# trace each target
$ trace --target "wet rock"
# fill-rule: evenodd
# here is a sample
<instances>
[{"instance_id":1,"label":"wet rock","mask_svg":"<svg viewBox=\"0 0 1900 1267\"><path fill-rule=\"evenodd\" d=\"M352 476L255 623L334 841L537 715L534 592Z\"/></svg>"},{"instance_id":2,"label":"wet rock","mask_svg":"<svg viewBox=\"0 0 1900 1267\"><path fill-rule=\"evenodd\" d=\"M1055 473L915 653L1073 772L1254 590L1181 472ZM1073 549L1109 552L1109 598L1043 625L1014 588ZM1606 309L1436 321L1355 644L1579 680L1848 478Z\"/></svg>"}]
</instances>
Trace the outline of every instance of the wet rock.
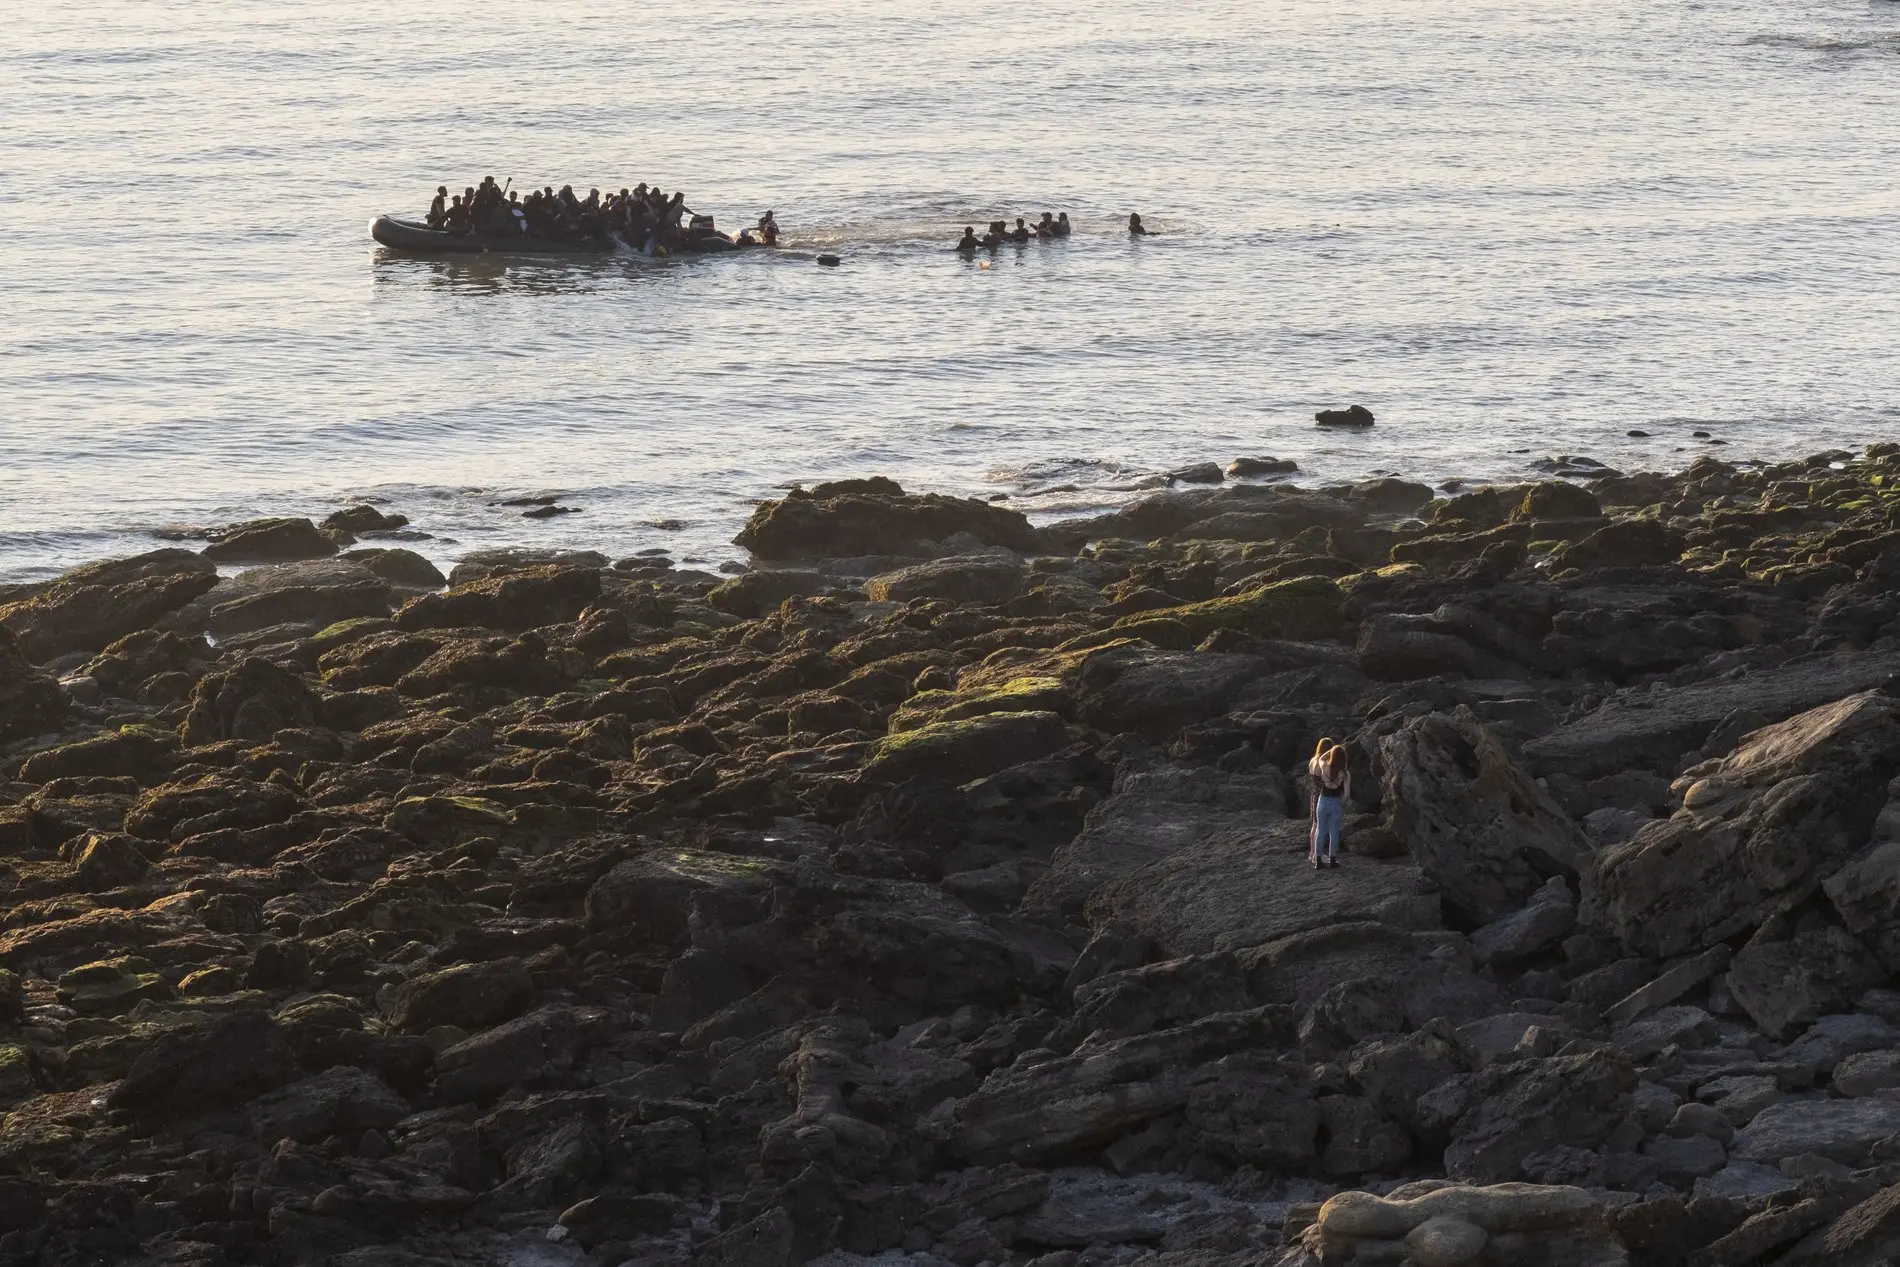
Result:
<instances>
[{"instance_id":1,"label":"wet rock","mask_svg":"<svg viewBox=\"0 0 1900 1267\"><path fill-rule=\"evenodd\" d=\"M1561 481L1547 481L1531 486L1508 517L1515 521L1535 521L1577 519L1600 519L1603 515L1602 507L1594 494L1577 485Z\"/></svg>"},{"instance_id":2,"label":"wet rock","mask_svg":"<svg viewBox=\"0 0 1900 1267\"><path fill-rule=\"evenodd\" d=\"M344 560L358 565L393 586L415 589L435 589L447 585L446 579L435 565L418 553L404 548L362 548L345 551L340 557Z\"/></svg>"},{"instance_id":3,"label":"wet rock","mask_svg":"<svg viewBox=\"0 0 1900 1267\"><path fill-rule=\"evenodd\" d=\"M386 615L395 604L389 583L366 566L345 560L327 559L264 565L220 581L216 587L165 618L167 628L192 632L205 629L224 638L287 624L309 624L321 627L346 619Z\"/></svg>"},{"instance_id":4,"label":"wet rock","mask_svg":"<svg viewBox=\"0 0 1900 1267\"><path fill-rule=\"evenodd\" d=\"M283 1087L252 1102L248 1112L259 1141L268 1146L283 1138L312 1142L336 1134L355 1141L367 1130L385 1130L409 1114L409 1105L375 1075L359 1069L338 1067Z\"/></svg>"},{"instance_id":5,"label":"wet rock","mask_svg":"<svg viewBox=\"0 0 1900 1267\"><path fill-rule=\"evenodd\" d=\"M1363 406L1356 404L1344 409L1326 409L1318 411L1315 415L1317 423L1323 427L1368 427L1374 425L1375 419L1371 411Z\"/></svg>"},{"instance_id":6,"label":"wet rock","mask_svg":"<svg viewBox=\"0 0 1900 1267\"><path fill-rule=\"evenodd\" d=\"M418 1033L440 1025L453 1025L465 1030L482 1028L519 1014L533 998L533 987L528 971L519 960L503 959L487 963L461 965L420 975L398 987L388 1018L392 1028Z\"/></svg>"},{"instance_id":7,"label":"wet rock","mask_svg":"<svg viewBox=\"0 0 1900 1267\"><path fill-rule=\"evenodd\" d=\"M798 569L757 569L721 583L706 595L706 603L718 611L745 618L757 618L775 609L786 599L816 593L830 587L832 581L820 572Z\"/></svg>"},{"instance_id":8,"label":"wet rock","mask_svg":"<svg viewBox=\"0 0 1900 1267\"><path fill-rule=\"evenodd\" d=\"M409 521L406 516L393 512L385 512L366 504L356 504L331 513L322 520L320 527L356 535L393 531L407 526Z\"/></svg>"},{"instance_id":9,"label":"wet rock","mask_svg":"<svg viewBox=\"0 0 1900 1267\"><path fill-rule=\"evenodd\" d=\"M789 1261L794 1231L792 1218L783 1207L774 1207L764 1213L713 1238L692 1258L692 1267L784 1267Z\"/></svg>"},{"instance_id":10,"label":"wet rock","mask_svg":"<svg viewBox=\"0 0 1900 1267\"><path fill-rule=\"evenodd\" d=\"M1583 920L1643 954L1666 955L1699 949L1761 924L1813 891L1864 843L1885 798L1885 783L1900 766L1900 725L1892 699L1870 691L1838 701L1752 734L1729 756L1691 769L1683 813L1646 828L1631 841L1605 849L1584 878Z\"/></svg>"},{"instance_id":11,"label":"wet rock","mask_svg":"<svg viewBox=\"0 0 1900 1267\"><path fill-rule=\"evenodd\" d=\"M165 616L211 589L217 583L215 565L188 550L166 549L124 559L104 561L69 570L30 597L0 606L0 625L12 633L22 654L37 663L71 651L95 652L129 634L153 627Z\"/></svg>"},{"instance_id":12,"label":"wet rock","mask_svg":"<svg viewBox=\"0 0 1900 1267\"><path fill-rule=\"evenodd\" d=\"M934 599L961 604L988 606L1003 603L1024 591L1028 572L1020 560L1008 555L974 555L942 558L881 574L863 583L865 595L874 601L907 602L917 599Z\"/></svg>"},{"instance_id":13,"label":"wet rock","mask_svg":"<svg viewBox=\"0 0 1900 1267\"><path fill-rule=\"evenodd\" d=\"M396 625L405 631L478 627L518 631L575 620L601 593L599 568L544 564L499 572L484 579L457 584L445 592L421 595L404 604L392 617Z\"/></svg>"},{"instance_id":14,"label":"wet rock","mask_svg":"<svg viewBox=\"0 0 1900 1267\"><path fill-rule=\"evenodd\" d=\"M666 1233L684 1212L684 1205L679 1198L664 1194L633 1195L616 1193L606 1193L579 1201L562 1213L558 1221L584 1247L591 1248L607 1241L626 1240Z\"/></svg>"},{"instance_id":15,"label":"wet rock","mask_svg":"<svg viewBox=\"0 0 1900 1267\"><path fill-rule=\"evenodd\" d=\"M809 490L795 489L784 498L758 507L734 541L761 558L784 559L803 557L847 558L874 555L935 555L934 543L964 533L980 544L1022 551L1034 549L1037 537L1024 515L978 500L906 493L895 482L882 477L817 485Z\"/></svg>"},{"instance_id":16,"label":"wet rock","mask_svg":"<svg viewBox=\"0 0 1900 1267\"><path fill-rule=\"evenodd\" d=\"M1475 921L1488 922L1512 913L1552 875L1574 874L1588 843L1570 820L1512 759L1492 733L1465 711L1454 715L1428 714L1383 740L1383 803L1392 807L1391 824L1423 871L1441 886L1448 903Z\"/></svg>"},{"instance_id":17,"label":"wet rock","mask_svg":"<svg viewBox=\"0 0 1900 1267\"><path fill-rule=\"evenodd\" d=\"M215 529L209 534L211 542L201 553L205 558L224 563L255 563L327 558L337 554L338 544L306 518L285 517L260 519Z\"/></svg>"},{"instance_id":18,"label":"wet rock","mask_svg":"<svg viewBox=\"0 0 1900 1267\"><path fill-rule=\"evenodd\" d=\"M1291 474L1299 470L1298 463L1291 459L1268 457L1240 457L1233 460L1226 469L1226 475L1236 478Z\"/></svg>"},{"instance_id":19,"label":"wet rock","mask_svg":"<svg viewBox=\"0 0 1900 1267\"><path fill-rule=\"evenodd\" d=\"M89 836L74 856L75 878L80 889L85 892L102 893L134 883L147 872L149 861L132 838L121 834Z\"/></svg>"},{"instance_id":20,"label":"wet rock","mask_svg":"<svg viewBox=\"0 0 1900 1267\"><path fill-rule=\"evenodd\" d=\"M314 726L320 710L315 692L293 673L270 661L249 656L223 672L208 674L195 687L179 733L186 746L199 746L235 739L263 742L281 730Z\"/></svg>"},{"instance_id":21,"label":"wet rock","mask_svg":"<svg viewBox=\"0 0 1900 1267\"><path fill-rule=\"evenodd\" d=\"M1225 479L1218 463L1207 461L1179 468L1168 472L1167 479L1172 483L1199 484L1221 484Z\"/></svg>"},{"instance_id":22,"label":"wet rock","mask_svg":"<svg viewBox=\"0 0 1900 1267\"><path fill-rule=\"evenodd\" d=\"M65 719L69 706L67 699L52 676L37 669L20 653L13 635L0 627L0 742L6 742L55 730Z\"/></svg>"}]
</instances>

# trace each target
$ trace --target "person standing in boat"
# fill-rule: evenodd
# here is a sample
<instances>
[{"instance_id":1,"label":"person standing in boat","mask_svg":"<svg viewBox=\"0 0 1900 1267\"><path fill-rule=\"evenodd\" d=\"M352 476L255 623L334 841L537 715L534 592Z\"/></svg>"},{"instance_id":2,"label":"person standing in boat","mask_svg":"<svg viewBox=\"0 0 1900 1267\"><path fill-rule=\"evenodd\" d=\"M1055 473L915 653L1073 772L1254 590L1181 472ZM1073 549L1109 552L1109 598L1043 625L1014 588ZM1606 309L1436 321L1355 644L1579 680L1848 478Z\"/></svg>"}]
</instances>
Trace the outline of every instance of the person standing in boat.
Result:
<instances>
[{"instance_id":1,"label":"person standing in boat","mask_svg":"<svg viewBox=\"0 0 1900 1267\"><path fill-rule=\"evenodd\" d=\"M447 204L448 192L446 186L439 186L431 203L426 219L429 228L433 230L443 230L447 220Z\"/></svg>"}]
</instances>

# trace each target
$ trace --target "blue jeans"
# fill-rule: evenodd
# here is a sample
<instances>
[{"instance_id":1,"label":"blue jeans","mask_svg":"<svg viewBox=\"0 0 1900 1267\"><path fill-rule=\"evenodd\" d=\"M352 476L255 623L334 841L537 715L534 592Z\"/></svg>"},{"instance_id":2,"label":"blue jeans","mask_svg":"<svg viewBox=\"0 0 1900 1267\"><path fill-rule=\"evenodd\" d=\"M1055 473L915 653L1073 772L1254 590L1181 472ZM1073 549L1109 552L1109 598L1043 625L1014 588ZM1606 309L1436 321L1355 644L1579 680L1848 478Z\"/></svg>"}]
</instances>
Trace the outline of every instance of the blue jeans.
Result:
<instances>
[{"instance_id":1,"label":"blue jeans","mask_svg":"<svg viewBox=\"0 0 1900 1267\"><path fill-rule=\"evenodd\" d=\"M1336 858L1338 852L1343 818L1343 797L1322 795L1317 798L1313 826L1312 856L1324 859Z\"/></svg>"}]
</instances>

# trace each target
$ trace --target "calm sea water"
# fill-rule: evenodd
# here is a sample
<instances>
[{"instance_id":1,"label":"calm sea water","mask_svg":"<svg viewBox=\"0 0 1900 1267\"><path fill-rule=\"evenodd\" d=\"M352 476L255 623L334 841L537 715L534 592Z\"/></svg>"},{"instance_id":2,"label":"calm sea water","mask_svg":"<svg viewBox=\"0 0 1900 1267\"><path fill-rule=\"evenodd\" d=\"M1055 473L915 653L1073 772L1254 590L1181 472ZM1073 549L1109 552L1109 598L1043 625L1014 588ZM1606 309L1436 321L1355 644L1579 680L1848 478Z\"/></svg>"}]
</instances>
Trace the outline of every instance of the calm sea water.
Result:
<instances>
[{"instance_id":1,"label":"calm sea water","mask_svg":"<svg viewBox=\"0 0 1900 1267\"><path fill-rule=\"evenodd\" d=\"M1716 437L1729 457L1787 455L1900 434L1900 5L1887 0L1366 0L1362 2L799 0L641 4L99 3L21 6L0 27L0 574L14 578L152 544L152 531L375 499L411 515L438 561L493 544L580 544L721 561L751 502L791 482L881 471L919 488L1006 496L1039 517L1110 504L1171 466L1250 453L1294 457L1315 480L1394 470L1434 479L1515 477L1550 452L1584 453L1619 466L1680 466ZM774 207L794 250L682 262L476 263L390 259L366 238L366 221L491 174L524 185L662 183L733 228ZM987 270L945 250L963 224L1065 209L1079 228L1068 242L1004 251ZM1312 411L1358 400L1380 415L1371 433L1318 432ZM550 492L583 513L533 522L498 501ZM1131 244L1119 227L1132 208L1163 236Z\"/></svg>"}]
</instances>

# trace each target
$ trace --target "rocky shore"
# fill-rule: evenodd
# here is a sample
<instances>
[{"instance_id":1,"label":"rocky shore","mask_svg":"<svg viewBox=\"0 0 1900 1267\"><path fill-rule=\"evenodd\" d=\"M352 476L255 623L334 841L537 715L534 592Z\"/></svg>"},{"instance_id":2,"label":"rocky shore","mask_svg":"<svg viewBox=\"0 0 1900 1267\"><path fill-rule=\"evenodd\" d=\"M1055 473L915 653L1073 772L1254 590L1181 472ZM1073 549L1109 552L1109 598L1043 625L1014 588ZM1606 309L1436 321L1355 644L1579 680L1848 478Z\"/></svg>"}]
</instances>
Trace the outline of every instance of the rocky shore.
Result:
<instances>
[{"instance_id":1,"label":"rocky shore","mask_svg":"<svg viewBox=\"0 0 1900 1267\"><path fill-rule=\"evenodd\" d=\"M441 573L377 537L401 522L374 509L231 526L207 544L96 564L0 596L0 1263L222 1264L1047 1267L1881 1264L1900 1260L1900 445L1755 468L1704 459L1671 476L1556 462L1548 481L1444 496L1400 478L1322 489L1239 482L1158 492L1114 514L1039 528L996 504L908 493L883 478L826 484L760 507L738 539L756 566L728 577L641 557L484 551ZM1308 868L1305 759L1325 735L1353 753L1345 864Z\"/></svg>"}]
</instances>

